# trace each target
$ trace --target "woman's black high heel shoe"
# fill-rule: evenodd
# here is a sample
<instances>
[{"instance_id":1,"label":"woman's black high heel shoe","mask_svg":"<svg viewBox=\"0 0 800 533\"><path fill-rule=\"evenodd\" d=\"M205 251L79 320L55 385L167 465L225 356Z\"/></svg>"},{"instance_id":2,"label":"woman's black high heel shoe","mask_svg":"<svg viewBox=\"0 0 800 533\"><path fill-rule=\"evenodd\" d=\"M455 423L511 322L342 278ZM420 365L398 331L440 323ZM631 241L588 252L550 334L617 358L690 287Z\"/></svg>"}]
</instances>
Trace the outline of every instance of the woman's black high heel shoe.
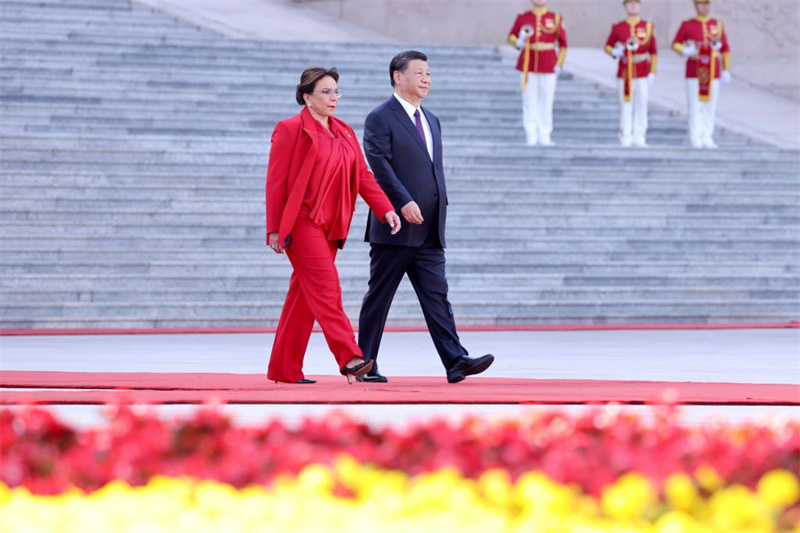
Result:
<instances>
[{"instance_id":1,"label":"woman's black high heel shoe","mask_svg":"<svg viewBox=\"0 0 800 533\"><path fill-rule=\"evenodd\" d=\"M367 374L371 370L373 365L373 361L369 361L365 361L359 364L352 367L345 367L341 369L340 373L346 376L349 385L352 385L351 377L358 377Z\"/></svg>"},{"instance_id":2,"label":"woman's black high heel shoe","mask_svg":"<svg viewBox=\"0 0 800 533\"><path fill-rule=\"evenodd\" d=\"M312 384L316 383L316 380L305 378L303 378L295 382L292 383L296 384ZM276 384L280 382L276 381L275 381Z\"/></svg>"}]
</instances>

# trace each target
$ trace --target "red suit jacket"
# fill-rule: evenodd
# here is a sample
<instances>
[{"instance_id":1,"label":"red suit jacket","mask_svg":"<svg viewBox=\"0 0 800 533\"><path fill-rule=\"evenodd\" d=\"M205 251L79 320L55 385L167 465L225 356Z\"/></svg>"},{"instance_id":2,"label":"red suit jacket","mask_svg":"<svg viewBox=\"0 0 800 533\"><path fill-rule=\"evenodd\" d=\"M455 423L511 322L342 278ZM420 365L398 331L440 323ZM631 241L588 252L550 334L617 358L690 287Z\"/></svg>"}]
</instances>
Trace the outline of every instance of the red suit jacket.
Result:
<instances>
[{"instance_id":1,"label":"red suit jacket","mask_svg":"<svg viewBox=\"0 0 800 533\"><path fill-rule=\"evenodd\" d=\"M299 114L278 123L273 132L266 181L266 213L267 243L269 233L279 232L279 241L288 247L290 241L290 235L300 210L317 154L317 135L315 130L314 119L306 107ZM351 127L335 117L330 117L346 134L356 154L356 164L350 179L350 197L352 201L348 211L341 208L340 212L347 212L351 215L349 220L342 221L345 230L349 230L357 195L361 195L381 222L385 222L385 214L394 209L367 166L355 134ZM344 239L339 244L340 248L344 246Z\"/></svg>"},{"instance_id":2,"label":"red suit jacket","mask_svg":"<svg viewBox=\"0 0 800 533\"><path fill-rule=\"evenodd\" d=\"M530 73L553 74L556 66L562 67L567 49L567 40L566 31L560 14L543 9L534 9L519 14L516 19L508 35L508 41L512 46L516 46L520 30L527 26L533 32L520 52L516 68L525 74ZM556 51L556 44L558 48L558 55Z\"/></svg>"},{"instance_id":3,"label":"red suit jacket","mask_svg":"<svg viewBox=\"0 0 800 533\"><path fill-rule=\"evenodd\" d=\"M713 78L720 78L720 70L730 70L730 50L726 33L721 22L716 19L703 17L697 17L683 22L678 31L673 41L673 49L681 54L687 41L694 41L699 51L698 55L689 58L686 63L686 78L699 78L698 71L707 70L713 56ZM712 52L711 43L717 40L721 46L719 50ZM720 66L720 55L722 60Z\"/></svg>"},{"instance_id":4,"label":"red suit jacket","mask_svg":"<svg viewBox=\"0 0 800 533\"><path fill-rule=\"evenodd\" d=\"M633 79L644 78L651 73L656 73L657 57L657 49L655 33L653 24L638 18L632 19L627 19L613 25L605 47L606 52L610 54L617 43L626 44L629 39L635 38L638 45L637 49L629 53L627 48L624 55L619 59L617 77L625 78L628 73L629 65L633 65L630 73ZM632 63L628 63L632 58Z\"/></svg>"}]
</instances>

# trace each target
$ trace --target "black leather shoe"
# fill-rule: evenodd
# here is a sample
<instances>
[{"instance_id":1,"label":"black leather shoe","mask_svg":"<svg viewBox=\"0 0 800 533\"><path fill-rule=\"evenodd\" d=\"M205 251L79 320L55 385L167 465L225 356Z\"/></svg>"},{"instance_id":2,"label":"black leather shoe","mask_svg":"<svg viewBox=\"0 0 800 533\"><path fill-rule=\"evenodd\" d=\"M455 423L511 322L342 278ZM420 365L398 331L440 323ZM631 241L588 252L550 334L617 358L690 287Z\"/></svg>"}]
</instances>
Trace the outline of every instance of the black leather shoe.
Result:
<instances>
[{"instance_id":1,"label":"black leather shoe","mask_svg":"<svg viewBox=\"0 0 800 533\"><path fill-rule=\"evenodd\" d=\"M388 378L381 374L377 372L358 377L357 376L357 381L362 382L380 383L384 383L388 382Z\"/></svg>"},{"instance_id":2,"label":"black leather shoe","mask_svg":"<svg viewBox=\"0 0 800 533\"><path fill-rule=\"evenodd\" d=\"M295 383L300 384L313 384L317 382L316 380L306 378L302 378Z\"/></svg>"},{"instance_id":3,"label":"black leather shoe","mask_svg":"<svg viewBox=\"0 0 800 533\"><path fill-rule=\"evenodd\" d=\"M458 361L447 373L447 379L448 383L457 383L464 380L468 376L478 374L483 372L491 366L495 359L493 355L489 354L476 358L470 358L466 356L462 356Z\"/></svg>"}]
</instances>

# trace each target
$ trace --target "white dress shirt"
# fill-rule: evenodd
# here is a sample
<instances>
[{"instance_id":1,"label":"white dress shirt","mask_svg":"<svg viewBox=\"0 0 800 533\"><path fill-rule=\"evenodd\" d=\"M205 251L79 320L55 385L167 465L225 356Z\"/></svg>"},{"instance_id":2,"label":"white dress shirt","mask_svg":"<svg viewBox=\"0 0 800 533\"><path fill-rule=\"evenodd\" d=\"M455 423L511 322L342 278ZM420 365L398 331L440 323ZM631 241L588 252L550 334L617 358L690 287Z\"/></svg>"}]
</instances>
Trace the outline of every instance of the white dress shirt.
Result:
<instances>
[{"instance_id":1,"label":"white dress shirt","mask_svg":"<svg viewBox=\"0 0 800 533\"><path fill-rule=\"evenodd\" d=\"M397 99L409 116L410 119L416 130L416 122L414 117L415 111L419 110L423 129L425 134L427 149L432 161L433 159L433 143L431 129L426 117L421 108L415 107L413 105L406 101L395 92L393 96Z\"/></svg>"}]
</instances>

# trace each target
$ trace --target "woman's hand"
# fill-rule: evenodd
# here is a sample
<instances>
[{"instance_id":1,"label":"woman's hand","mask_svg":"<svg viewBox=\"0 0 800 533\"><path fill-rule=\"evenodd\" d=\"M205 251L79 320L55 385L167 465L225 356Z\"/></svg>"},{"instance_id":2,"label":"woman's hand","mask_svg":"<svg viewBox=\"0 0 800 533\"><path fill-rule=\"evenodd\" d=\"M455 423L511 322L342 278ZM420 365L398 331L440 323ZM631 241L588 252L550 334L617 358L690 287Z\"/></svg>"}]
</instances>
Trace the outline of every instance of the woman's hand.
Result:
<instances>
[{"instance_id":1,"label":"woman's hand","mask_svg":"<svg viewBox=\"0 0 800 533\"><path fill-rule=\"evenodd\" d=\"M269 247L273 249L276 253L280 254L284 254L284 248L279 241L279 236L278 232L268 233L268 243Z\"/></svg>"},{"instance_id":2,"label":"woman's hand","mask_svg":"<svg viewBox=\"0 0 800 533\"><path fill-rule=\"evenodd\" d=\"M395 211L389 211L384 217L387 222L391 228L391 234L394 235L400 231L401 227L401 222L400 218Z\"/></svg>"}]
</instances>

